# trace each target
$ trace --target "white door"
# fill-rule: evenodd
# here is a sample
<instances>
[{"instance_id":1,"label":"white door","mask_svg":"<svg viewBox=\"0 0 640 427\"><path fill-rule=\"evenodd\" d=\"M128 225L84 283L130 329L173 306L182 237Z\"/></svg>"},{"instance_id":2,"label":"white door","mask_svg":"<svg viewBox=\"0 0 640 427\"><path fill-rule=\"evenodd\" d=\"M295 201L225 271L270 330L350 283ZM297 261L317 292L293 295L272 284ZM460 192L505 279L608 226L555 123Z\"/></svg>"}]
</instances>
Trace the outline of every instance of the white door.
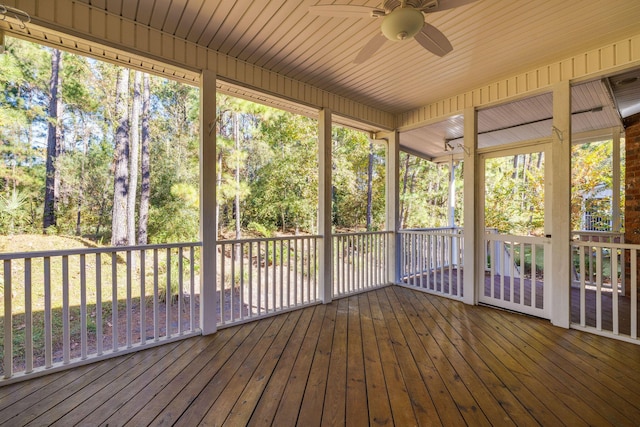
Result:
<instances>
[{"instance_id":1,"label":"white door","mask_svg":"<svg viewBox=\"0 0 640 427\"><path fill-rule=\"evenodd\" d=\"M479 302L485 304L550 319L550 284L544 267L550 265L551 248L550 221L547 213L551 194L550 145L546 143L522 148L481 153L480 170L481 187L480 208L481 223L486 227L481 249L484 268L480 268L477 282Z\"/></svg>"}]
</instances>

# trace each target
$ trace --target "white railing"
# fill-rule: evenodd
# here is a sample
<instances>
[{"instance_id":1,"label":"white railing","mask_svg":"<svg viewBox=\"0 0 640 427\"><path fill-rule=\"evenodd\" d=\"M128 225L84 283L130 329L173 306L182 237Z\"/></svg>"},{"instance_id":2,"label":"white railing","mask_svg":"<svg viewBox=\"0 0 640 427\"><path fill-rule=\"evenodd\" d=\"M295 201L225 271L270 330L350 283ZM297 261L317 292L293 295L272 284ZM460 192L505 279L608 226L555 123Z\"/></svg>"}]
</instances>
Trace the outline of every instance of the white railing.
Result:
<instances>
[{"instance_id":1,"label":"white railing","mask_svg":"<svg viewBox=\"0 0 640 427\"><path fill-rule=\"evenodd\" d=\"M549 262L550 256L548 248L552 240L548 237L532 236L517 236L491 233L487 232L484 237L484 243L483 254L485 278L484 287L478 298L482 302L549 319L550 313L550 306L548 302L550 288L547 283L545 265Z\"/></svg>"},{"instance_id":2,"label":"white railing","mask_svg":"<svg viewBox=\"0 0 640 427\"><path fill-rule=\"evenodd\" d=\"M274 238L218 241L218 274L217 289L219 309L218 325L221 326L260 318L290 309L302 307L318 302L318 243L321 236L295 236Z\"/></svg>"},{"instance_id":3,"label":"white railing","mask_svg":"<svg viewBox=\"0 0 640 427\"><path fill-rule=\"evenodd\" d=\"M36 374L144 348L199 333L199 307L196 287L199 261L199 243L173 244L0 254L3 265L1 273L2 325L0 341L2 357L1 372L5 379Z\"/></svg>"},{"instance_id":4,"label":"white railing","mask_svg":"<svg viewBox=\"0 0 640 427\"><path fill-rule=\"evenodd\" d=\"M624 233L618 232L609 232L583 231L574 231L571 233L573 241L610 243L614 244L619 243L624 243ZM600 275L604 272L596 272L595 268L596 264L595 255L596 251L585 251L585 262L586 270L583 276L587 286L595 286L595 282L598 280L606 287L611 285L605 276ZM578 287L580 279L577 267L577 263L573 263L573 275L572 286ZM619 288L623 296L625 292L625 284L626 278L624 274L620 278L621 282ZM574 250L574 259L576 255Z\"/></svg>"},{"instance_id":5,"label":"white railing","mask_svg":"<svg viewBox=\"0 0 640 427\"><path fill-rule=\"evenodd\" d=\"M638 343L638 253L640 245L617 243L613 238L608 241L594 241L572 240L572 254L574 270L574 277L572 293L572 311L571 315L572 327Z\"/></svg>"},{"instance_id":6,"label":"white railing","mask_svg":"<svg viewBox=\"0 0 640 427\"><path fill-rule=\"evenodd\" d=\"M383 286L389 283L388 258L389 239L393 236L393 232L364 232L362 233L352 233L334 234L333 239L333 297L336 298L361 292Z\"/></svg>"},{"instance_id":7,"label":"white railing","mask_svg":"<svg viewBox=\"0 0 640 427\"><path fill-rule=\"evenodd\" d=\"M399 244L400 256L400 283L417 289L451 298L461 299L463 295L463 248L464 240L461 228L451 227L447 228L440 228L399 231L400 240Z\"/></svg>"}]
</instances>

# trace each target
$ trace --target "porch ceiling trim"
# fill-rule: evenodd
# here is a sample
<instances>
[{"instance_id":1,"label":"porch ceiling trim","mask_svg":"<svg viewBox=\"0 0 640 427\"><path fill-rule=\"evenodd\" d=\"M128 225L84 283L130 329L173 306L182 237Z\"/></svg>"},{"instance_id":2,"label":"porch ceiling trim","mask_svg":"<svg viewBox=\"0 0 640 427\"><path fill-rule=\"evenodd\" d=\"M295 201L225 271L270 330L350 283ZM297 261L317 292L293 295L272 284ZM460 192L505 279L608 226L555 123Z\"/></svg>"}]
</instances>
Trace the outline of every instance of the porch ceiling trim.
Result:
<instances>
[{"instance_id":1,"label":"porch ceiling trim","mask_svg":"<svg viewBox=\"0 0 640 427\"><path fill-rule=\"evenodd\" d=\"M590 79L600 78L618 71L640 65L640 34L608 45L572 56L564 60L536 68L527 72L503 79L462 94L456 95L398 115L397 120L399 131L406 131L436 122L450 116L461 114L465 108L487 106L551 90L551 86L561 81L580 81Z\"/></svg>"},{"instance_id":2,"label":"porch ceiling trim","mask_svg":"<svg viewBox=\"0 0 640 427\"><path fill-rule=\"evenodd\" d=\"M370 131L390 130L395 128L395 115L248 63L152 28L74 0L5 0L5 4L25 11L31 15L32 21L23 31L18 24L0 20L0 26L17 37L32 38L50 45L56 45L74 51L136 68L140 68L194 84L198 83L200 71L206 69L216 71L218 77L227 82L258 90L267 94L318 109L327 108L339 115L371 126Z\"/></svg>"}]
</instances>

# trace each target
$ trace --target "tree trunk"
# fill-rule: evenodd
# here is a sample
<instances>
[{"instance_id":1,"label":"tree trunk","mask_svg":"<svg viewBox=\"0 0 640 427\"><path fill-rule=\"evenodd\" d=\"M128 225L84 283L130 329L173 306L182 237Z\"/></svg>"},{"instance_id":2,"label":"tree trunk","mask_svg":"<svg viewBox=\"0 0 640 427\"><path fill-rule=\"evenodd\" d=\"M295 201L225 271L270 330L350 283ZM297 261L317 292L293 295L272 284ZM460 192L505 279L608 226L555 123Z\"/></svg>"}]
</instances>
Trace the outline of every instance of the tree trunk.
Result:
<instances>
[{"instance_id":1,"label":"tree trunk","mask_svg":"<svg viewBox=\"0 0 640 427\"><path fill-rule=\"evenodd\" d=\"M373 173L374 151L374 146L371 140L369 148L368 164L367 181L367 195L366 218L366 230L371 232L372 222L372 187Z\"/></svg>"},{"instance_id":2,"label":"tree trunk","mask_svg":"<svg viewBox=\"0 0 640 427\"><path fill-rule=\"evenodd\" d=\"M135 245L136 241L135 212L136 198L138 179L138 166L140 139L139 127L142 105L141 84L142 86L142 73L139 71L134 71L134 84L133 99L131 111L130 145L129 168L129 176L127 200L127 245Z\"/></svg>"},{"instance_id":3,"label":"tree trunk","mask_svg":"<svg viewBox=\"0 0 640 427\"><path fill-rule=\"evenodd\" d=\"M129 123L128 104L129 70L123 69L119 69L118 74L116 92L116 119L118 122L116 134L116 140L114 164L114 199L112 215L112 235L111 242L112 246L122 246L127 244L127 206L128 184L129 146Z\"/></svg>"},{"instance_id":4,"label":"tree trunk","mask_svg":"<svg viewBox=\"0 0 640 427\"><path fill-rule=\"evenodd\" d=\"M239 118L239 112L233 112L234 128L234 138L236 155L235 174L236 187L234 208L235 220L235 239L241 239L241 227L240 204L240 163L239 159L240 145Z\"/></svg>"},{"instance_id":5,"label":"tree trunk","mask_svg":"<svg viewBox=\"0 0 640 427\"><path fill-rule=\"evenodd\" d=\"M56 162L61 151L62 127L59 118L62 114L62 100L58 93L60 85L60 69L62 65L62 55L61 51L54 49L52 53L50 86L50 94L48 118L47 152L46 161L46 175L43 220L43 227L45 230L51 226L56 226L56 217L57 199L59 192L59 174L56 169Z\"/></svg>"},{"instance_id":6,"label":"tree trunk","mask_svg":"<svg viewBox=\"0 0 640 427\"><path fill-rule=\"evenodd\" d=\"M400 222L399 227L400 229L404 228L407 218L408 213L405 201L405 197L407 188L407 184L408 172L410 164L409 165L410 158L409 154L405 154L405 162L404 169L403 186L402 191L400 197Z\"/></svg>"},{"instance_id":7,"label":"tree trunk","mask_svg":"<svg viewBox=\"0 0 640 427\"><path fill-rule=\"evenodd\" d=\"M143 92L142 113L141 136L141 184L139 214L139 221L138 244L143 245L148 244L148 223L150 192L150 129L149 120L150 98L150 78L146 73L143 77Z\"/></svg>"},{"instance_id":8,"label":"tree trunk","mask_svg":"<svg viewBox=\"0 0 640 427\"><path fill-rule=\"evenodd\" d=\"M82 236L81 218L82 218L81 214L84 196L85 160L87 156L88 148L88 139L86 134L83 140L83 157L81 163L81 175L82 179L79 184L78 193L77 211L76 218L76 236Z\"/></svg>"}]
</instances>

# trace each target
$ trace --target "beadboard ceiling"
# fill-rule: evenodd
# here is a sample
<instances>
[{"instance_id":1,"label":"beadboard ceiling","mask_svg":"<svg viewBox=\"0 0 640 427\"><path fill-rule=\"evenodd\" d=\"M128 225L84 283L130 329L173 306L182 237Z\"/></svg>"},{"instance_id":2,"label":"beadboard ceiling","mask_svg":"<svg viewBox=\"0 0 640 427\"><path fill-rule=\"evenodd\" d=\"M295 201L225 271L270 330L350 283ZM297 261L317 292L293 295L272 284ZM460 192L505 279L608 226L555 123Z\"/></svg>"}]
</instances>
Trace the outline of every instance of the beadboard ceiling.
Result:
<instances>
[{"instance_id":1,"label":"beadboard ceiling","mask_svg":"<svg viewBox=\"0 0 640 427\"><path fill-rule=\"evenodd\" d=\"M353 59L368 40L379 33L379 20L317 16L307 13L310 5L337 3L378 7L381 0L78 0L94 7L202 45L247 62L392 113L401 113L477 87L483 84L561 59L576 53L603 46L637 33L640 20L640 0L481 0L455 9L428 14L427 22L437 27L450 39L454 51L441 58L424 50L413 40L401 42L386 42L373 58L359 65L353 64Z\"/></svg>"}]
</instances>

